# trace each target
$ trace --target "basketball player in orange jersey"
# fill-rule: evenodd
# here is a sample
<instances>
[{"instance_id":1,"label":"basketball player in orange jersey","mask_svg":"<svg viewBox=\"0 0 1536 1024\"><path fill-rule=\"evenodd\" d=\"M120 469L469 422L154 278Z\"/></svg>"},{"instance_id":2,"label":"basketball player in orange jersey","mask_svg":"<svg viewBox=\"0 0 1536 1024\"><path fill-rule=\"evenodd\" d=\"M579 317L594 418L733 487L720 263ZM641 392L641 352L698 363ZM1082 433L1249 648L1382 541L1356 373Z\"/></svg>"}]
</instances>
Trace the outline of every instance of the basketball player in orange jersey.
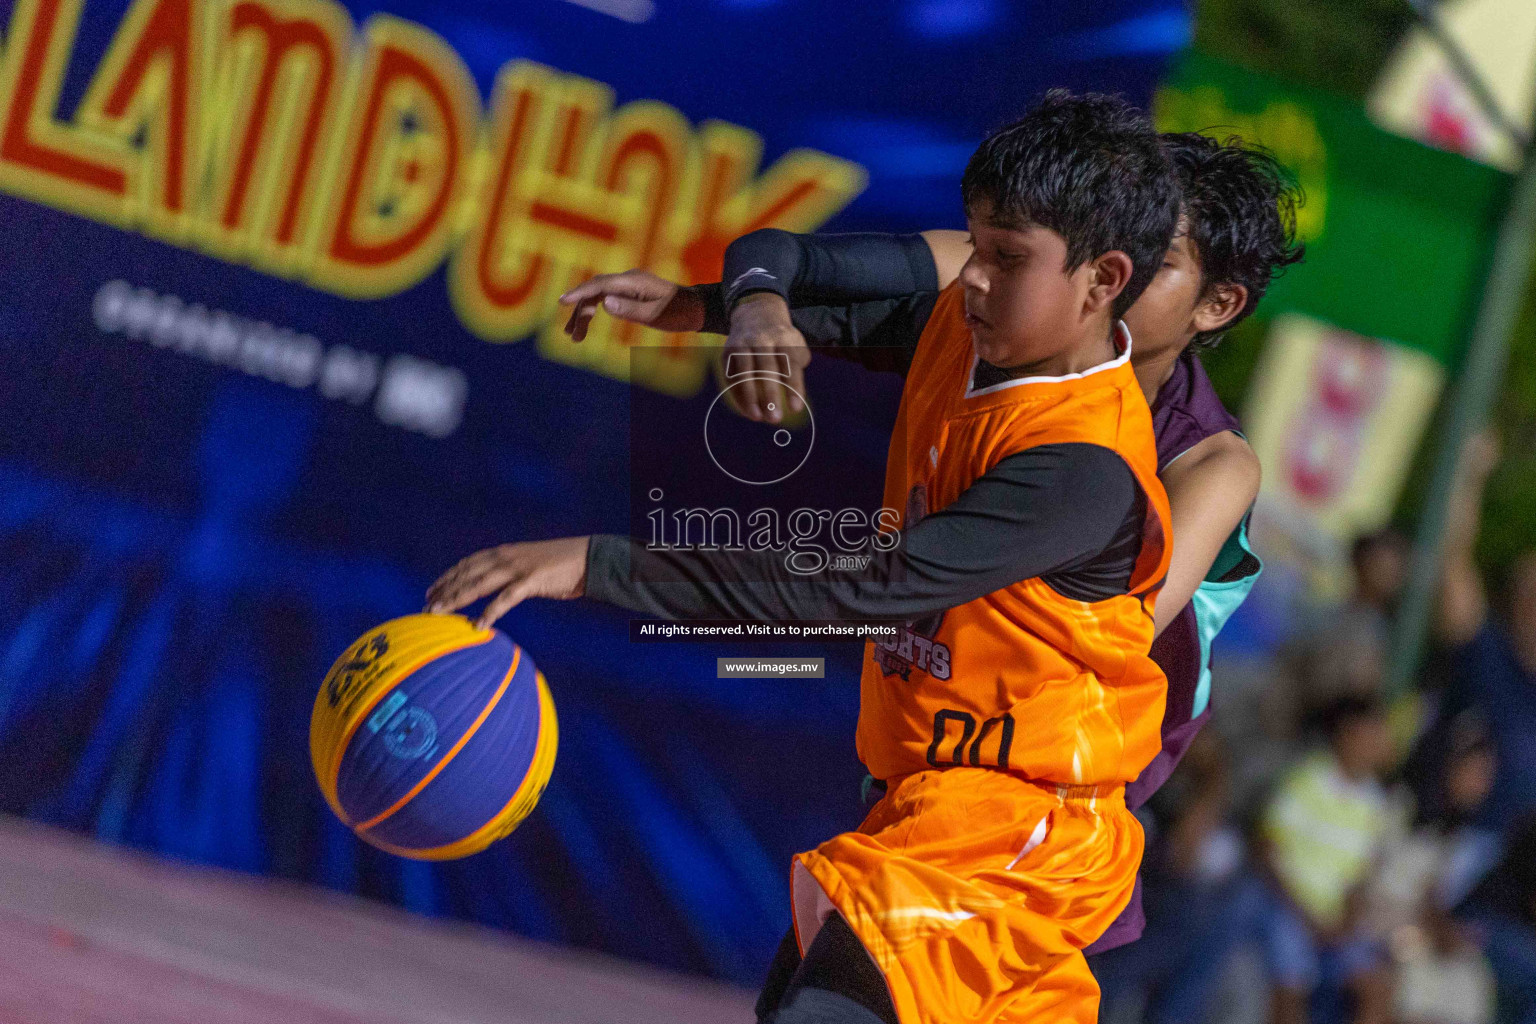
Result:
<instances>
[{"instance_id":1,"label":"basketball player in orange jersey","mask_svg":"<svg viewBox=\"0 0 1536 1024\"><path fill-rule=\"evenodd\" d=\"M450 611L493 593L480 621L493 621L524 597L594 597L656 615L683 618L908 620L898 640L867 647L857 739L860 757L889 790L860 828L795 858L795 925L803 960L773 1019L781 1024L884 1021L916 1022L1093 1021L1099 993L1080 950L1101 934L1130 898L1143 836L1124 802L1124 788L1157 754L1166 683L1150 656L1155 598L1169 564L1169 515L1157 468L1151 416L1130 364L1131 337L1119 318L1155 275L1174 230L1180 199L1169 158L1146 119L1114 98L1053 93L1023 119L989 136L970 161L961 187L975 248L954 282L932 301L894 312L885 329L918 333L901 402L905 433L894 440L887 464L886 505L903 509L899 543L864 570L808 586L772 553L652 551L626 538L600 536L506 545L469 556L427 593L431 610Z\"/></svg>"},{"instance_id":2,"label":"basketball player in orange jersey","mask_svg":"<svg viewBox=\"0 0 1536 1024\"><path fill-rule=\"evenodd\" d=\"M1210 714L1211 640L1252 587L1261 566L1248 548L1245 521L1258 487L1259 464L1202 369L1198 354L1214 346L1225 332L1254 311L1275 275L1303 257L1294 235L1298 191L1271 156L1232 137L1223 142L1195 133L1164 134L1184 198L1179 227L1160 270L1124 318L1136 340L1132 364L1152 410L1161 478L1168 493L1176 540L1167 579L1156 604L1157 637L1151 655L1168 677L1162 751L1126 790L1127 804L1134 811L1167 779ZM562 297L573 309L567 332L580 339L599 304L613 314L651 327L731 334L725 349L753 359L771 353L804 352L805 339L831 347L818 350L881 370L906 354L881 347L880 326L892 307L918 293L936 294L954 280L972 251L966 233L798 235L768 228L734 240L725 257L725 277L731 281L751 281L771 297L737 304L736 323L726 317L723 284L682 287L643 271L598 276ZM766 373L731 390L748 393L742 412L766 421L791 392ZM1090 957L1136 940L1145 925L1139 892L1107 932L1087 950ZM792 932L781 946L759 1005L760 1017L772 1009L800 959Z\"/></svg>"}]
</instances>

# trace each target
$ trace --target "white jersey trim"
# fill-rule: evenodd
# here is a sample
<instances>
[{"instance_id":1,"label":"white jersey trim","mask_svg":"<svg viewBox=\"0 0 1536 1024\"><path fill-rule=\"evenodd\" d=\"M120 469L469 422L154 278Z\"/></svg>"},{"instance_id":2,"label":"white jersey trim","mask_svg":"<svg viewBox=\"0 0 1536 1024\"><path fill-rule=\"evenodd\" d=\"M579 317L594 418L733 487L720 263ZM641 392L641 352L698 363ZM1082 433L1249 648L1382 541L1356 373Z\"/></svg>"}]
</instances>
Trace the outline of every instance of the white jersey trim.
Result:
<instances>
[{"instance_id":1,"label":"white jersey trim","mask_svg":"<svg viewBox=\"0 0 1536 1024\"><path fill-rule=\"evenodd\" d=\"M1123 320L1116 320L1115 325L1116 342L1121 351L1116 358L1076 373L1059 376L1035 376L1013 379L980 389L971 389L980 360L973 347L973 358L970 370L967 376L964 397L968 398L994 393L1008 388L1030 384L1063 382L1082 379L1092 375L1124 365L1130 361L1132 348L1132 338L1128 327Z\"/></svg>"}]
</instances>

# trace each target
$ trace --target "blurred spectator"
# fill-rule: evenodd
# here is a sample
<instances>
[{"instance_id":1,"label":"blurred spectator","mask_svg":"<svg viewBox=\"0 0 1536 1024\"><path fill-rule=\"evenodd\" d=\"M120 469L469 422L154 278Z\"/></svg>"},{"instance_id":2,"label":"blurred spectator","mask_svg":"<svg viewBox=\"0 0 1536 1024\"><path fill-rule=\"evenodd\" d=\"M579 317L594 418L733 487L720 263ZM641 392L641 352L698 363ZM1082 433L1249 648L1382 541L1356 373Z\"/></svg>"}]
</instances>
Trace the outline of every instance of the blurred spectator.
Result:
<instances>
[{"instance_id":1,"label":"blurred spectator","mask_svg":"<svg viewBox=\"0 0 1536 1024\"><path fill-rule=\"evenodd\" d=\"M1299 710L1308 717L1316 714L1343 695L1380 692L1390 647L1393 615L1405 581L1409 549L1407 538L1390 528L1359 537L1353 545L1351 561L1355 584L1351 597L1342 604L1316 610L1289 646L1287 662L1298 683Z\"/></svg>"},{"instance_id":2,"label":"blurred spectator","mask_svg":"<svg viewBox=\"0 0 1536 1024\"><path fill-rule=\"evenodd\" d=\"M1529 819L1513 830L1501 863L1470 897L1460 914L1473 924L1496 978L1498 1024L1536 1024L1536 820Z\"/></svg>"},{"instance_id":3,"label":"blurred spectator","mask_svg":"<svg viewBox=\"0 0 1536 1024\"><path fill-rule=\"evenodd\" d=\"M1448 649L1448 690L1443 699L1442 720L1471 706L1481 710L1491 730L1497 765L1490 798L1485 802L1481 820L1491 827L1502 829L1536 809L1536 552L1526 552L1512 565L1505 588L1504 615L1490 616L1484 581L1473 557L1483 488L1499 457L1498 444L1490 433L1473 437L1463 457L1460 477L1449 512L1437 626L1440 639Z\"/></svg>"},{"instance_id":4,"label":"blurred spectator","mask_svg":"<svg viewBox=\"0 0 1536 1024\"><path fill-rule=\"evenodd\" d=\"M1394 1011L1397 1024L1486 1024L1492 1016L1494 982L1486 960L1449 913L1490 865L1497 852L1497 839L1471 823L1491 788L1494 770L1493 750L1485 725L1471 712L1461 715L1450 730L1443 773L1419 811L1413 831L1389 845L1370 887L1368 929L1389 941L1394 963Z\"/></svg>"},{"instance_id":5,"label":"blurred spectator","mask_svg":"<svg viewBox=\"0 0 1536 1024\"><path fill-rule=\"evenodd\" d=\"M1488 960L1465 934L1463 928L1447 915L1439 914L1425 918L1423 926L1399 933L1394 944L1396 967L1393 998L1394 1024L1487 1024L1494 1020L1495 980Z\"/></svg>"},{"instance_id":6,"label":"blurred spectator","mask_svg":"<svg viewBox=\"0 0 1536 1024\"><path fill-rule=\"evenodd\" d=\"M1474 823L1492 787L1496 763L1487 724L1476 711L1462 712L1447 731L1448 739L1440 776L1418 805L1413 831L1388 850L1372 892L1373 927L1383 935L1416 923L1426 902L1447 910L1462 900L1499 859L1498 838Z\"/></svg>"},{"instance_id":7,"label":"blurred spectator","mask_svg":"<svg viewBox=\"0 0 1536 1024\"><path fill-rule=\"evenodd\" d=\"M1259 856L1272 887L1259 924L1273 986L1275 1024L1307 1021L1309 1002L1316 994L1325 1005L1344 995L1352 1006L1351 1019L1362 1024L1390 1020L1390 987L1384 948L1363 926L1364 889L1370 873L1386 848L1393 828L1394 810L1380 778L1391 760L1391 744L1384 704L1376 696L1353 694L1337 698L1320 718L1327 740L1326 747L1307 756L1284 777L1262 817Z\"/></svg>"},{"instance_id":8,"label":"blurred spectator","mask_svg":"<svg viewBox=\"0 0 1536 1024\"><path fill-rule=\"evenodd\" d=\"M1272 788L1274 779L1290 765L1305 748L1298 685L1292 676L1282 670L1273 656L1225 656L1213 663L1212 716L1206 731L1218 733L1228 751L1241 751L1242 757L1233 759L1230 768L1231 806L1238 809L1243 820L1251 820L1253 811Z\"/></svg>"}]
</instances>

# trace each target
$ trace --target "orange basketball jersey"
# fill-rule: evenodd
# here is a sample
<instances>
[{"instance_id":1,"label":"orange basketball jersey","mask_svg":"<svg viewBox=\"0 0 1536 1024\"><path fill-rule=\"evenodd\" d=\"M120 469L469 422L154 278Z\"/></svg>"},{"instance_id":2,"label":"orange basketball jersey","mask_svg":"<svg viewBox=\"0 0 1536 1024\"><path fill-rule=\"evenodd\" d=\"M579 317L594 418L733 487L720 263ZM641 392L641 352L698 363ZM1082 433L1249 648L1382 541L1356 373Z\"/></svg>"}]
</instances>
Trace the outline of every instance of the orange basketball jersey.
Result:
<instances>
[{"instance_id":1,"label":"orange basketball jersey","mask_svg":"<svg viewBox=\"0 0 1536 1024\"><path fill-rule=\"evenodd\" d=\"M902 528L947 505L1005 457L1039 445L1076 442L1100 445L1122 456L1147 497L1142 546L1127 595L1089 602L1067 598L1039 579L1027 579L901 629L897 639L870 642L863 671L857 739L859 755L875 778L890 779L934 768L986 766L1039 782L1075 786L1123 783L1134 779L1159 750L1166 681L1148 653L1153 637L1153 600L1166 572L1171 548L1167 498L1156 474L1156 451L1150 412L1129 363L1129 339L1119 327L1119 358L1081 374L1016 379L978 390L971 387L976 360L957 284L941 293L909 370L887 462L885 505L902 512Z\"/></svg>"}]
</instances>

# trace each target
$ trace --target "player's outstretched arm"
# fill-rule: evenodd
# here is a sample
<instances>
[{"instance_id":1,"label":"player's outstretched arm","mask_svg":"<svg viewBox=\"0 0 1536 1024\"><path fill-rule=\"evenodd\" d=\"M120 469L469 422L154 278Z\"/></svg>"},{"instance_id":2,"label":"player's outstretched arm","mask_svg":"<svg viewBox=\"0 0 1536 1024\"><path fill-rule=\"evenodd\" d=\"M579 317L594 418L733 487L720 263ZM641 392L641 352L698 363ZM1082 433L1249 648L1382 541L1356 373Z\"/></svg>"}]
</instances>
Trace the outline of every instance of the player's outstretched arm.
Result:
<instances>
[{"instance_id":1,"label":"player's outstretched arm","mask_svg":"<svg viewBox=\"0 0 1536 1024\"><path fill-rule=\"evenodd\" d=\"M723 287L718 283L687 287L639 269L592 278L561 296L559 301L573 309L563 329L576 342L584 339L599 308L618 318L666 331L727 334L721 358L744 357L739 370L762 369L773 373L752 375L731 390L731 407L755 420L771 420L784 409L799 411L804 388L803 371L810 358L806 342L867 350L858 359L873 369L904 371L931 302L911 297L831 307L820 306L790 311L781 299L767 292L744 295L730 315L725 312ZM777 387L781 356L787 358L790 371L789 389Z\"/></svg>"},{"instance_id":2,"label":"player's outstretched arm","mask_svg":"<svg viewBox=\"0 0 1536 1024\"><path fill-rule=\"evenodd\" d=\"M640 269L635 269L616 274L598 275L560 296L558 302L573 309L563 331L575 341L583 341L599 306L615 317L664 331L691 333L705 330L708 311L704 294Z\"/></svg>"},{"instance_id":3,"label":"player's outstretched arm","mask_svg":"<svg viewBox=\"0 0 1536 1024\"><path fill-rule=\"evenodd\" d=\"M1137 485L1125 462L1110 450L1087 444L1047 444L1008 456L944 508L902 531L895 544L872 550L863 570L813 573L782 551L653 550L627 537L604 535L502 545L470 555L444 574L427 592L427 611L451 612L494 594L476 622L485 627L529 596L568 599L584 596L662 618L677 620L724 618L767 622L830 619L869 621L909 619L953 607L1019 581L1087 565L1112 545L1126 522L1140 520L1135 508Z\"/></svg>"},{"instance_id":4,"label":"player's outstretched arm","mask_svg":"<svg viewBox=\"0 0 1536 1024\"><path fill-rule=\"evenodd\" d=\"M596 276L560 296L559 303L573 309L564 330L577 342L583 339L598 307L619 318L670 332L725 331L731 310L745 297L760 292L779 294L792 309L807 306L845 306L856 303L898 299L919 291L937 291L954 281L971 250L968 234L952 230L930 230L918 235L871 233L819 235L764 229L737 238L726 250L724 282L688 287L640 269Z\"/></svg>"},{"instance_id":5,"label":"player's outstretched arm","mask_svg":"<svg viewBox=\"0 0 1536 1024\"><path fill-rule=\"evenodd\" d=\"M1246 441L1235 433L1225 432L1203 439L1159 474L1169 498L1174 545L1168 573L1155 606L1155 628L1159 634L1180 613L1203 581L1228 538L1237 527L1257 496L1260 483L1260 462Z\"/></svg>"},{"instance_id":6,"label":"player's outstretched arm","mask_svg":"<svg viewBox=\"0 0 1536 1024\"><path fill-rule=\"evenodd\" d=\"M726 249L724 283L685 287L639 269L595 277L559 297L572 311L564 330L575 341L583 340L599 307L619 318L667 331L727 333L723 356L751 368L779 370L787 357L791 377L783 388L776 373L755 375L732 391L733 404L750 419L780 423L786 411L800 411L804 369L810 357L804 332L809 326L814 342L856 348L914 348L934 294L954 280L970 252L969 238L964 232L939 230L910 235L872 233L816 235L765 229L738 238ZM877 369L904 369L907 360L882 350L868 360ZM808 307L803 315L792 317L791 308Z\"/></svg>"}]
</instances>

